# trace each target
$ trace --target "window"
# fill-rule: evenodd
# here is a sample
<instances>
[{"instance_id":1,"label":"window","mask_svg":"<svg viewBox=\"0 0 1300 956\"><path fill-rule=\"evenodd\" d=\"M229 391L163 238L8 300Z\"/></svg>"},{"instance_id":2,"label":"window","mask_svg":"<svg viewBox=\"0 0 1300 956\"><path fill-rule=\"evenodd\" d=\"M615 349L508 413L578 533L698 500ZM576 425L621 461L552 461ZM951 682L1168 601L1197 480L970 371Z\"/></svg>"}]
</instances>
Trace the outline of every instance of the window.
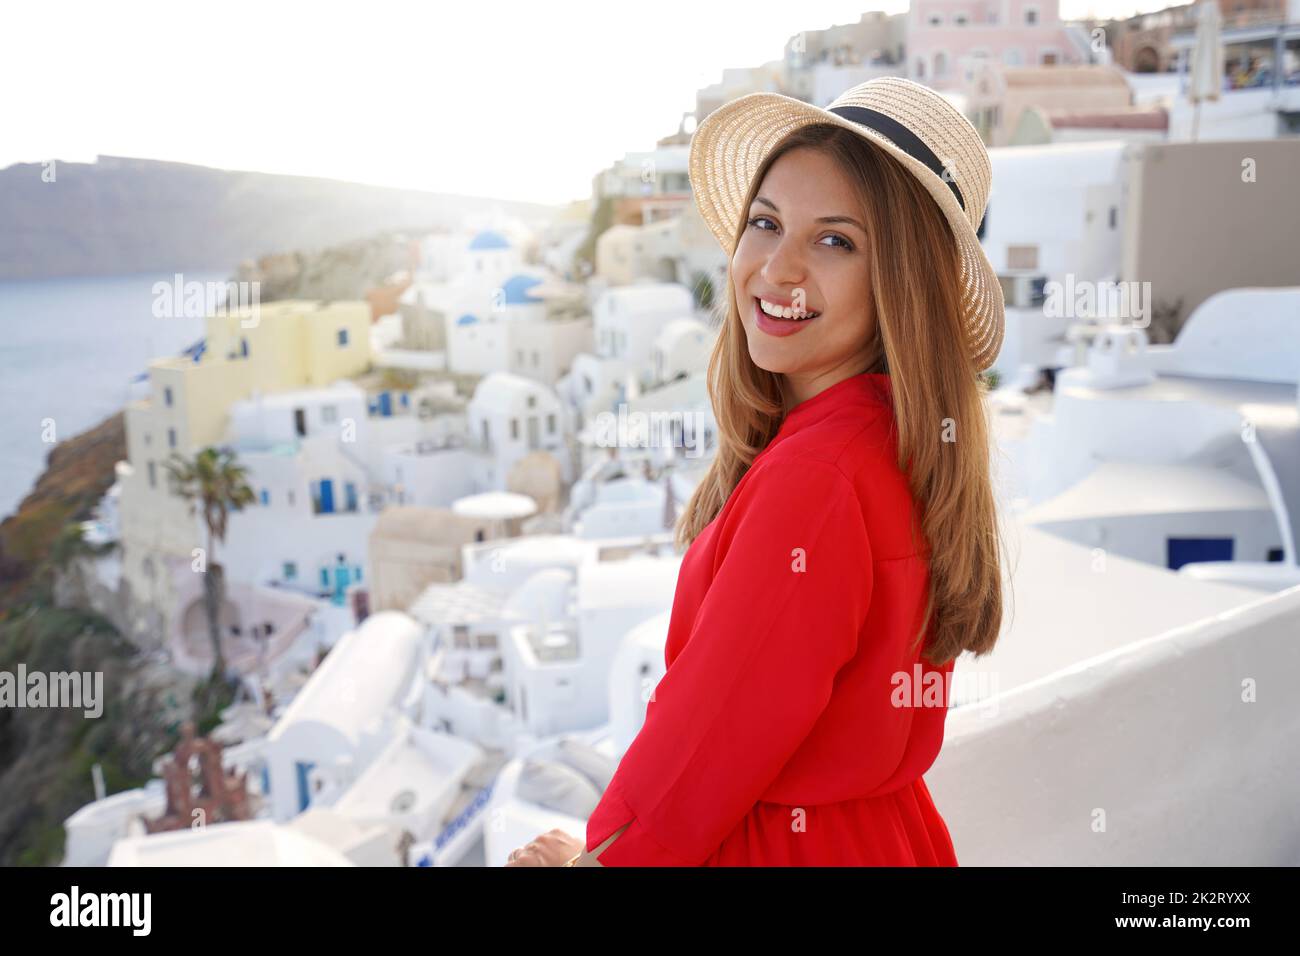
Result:
<instances>
[{"instance_id":1,"label":"window","mask_svg":"<svg viewBox=\"0 0 1300 956\"><path fill-rule=\"evenodd\" d=\"M260 496L261 504L265 506L268 505L270 500L269 495L269 490L264 488L260 492Z\"/></svg>"},{"instance_id":2,"label":"window","mask_svg":"<svg viewBox=\"0 0 1300 956\"><path fill-rule=\"evenodd\" d=\"M536 395L529 395L527 398L527 408L534 408L536 405Z\"/></svg>"},{"instance_id":3,"label":"window","mask_svg":"<svg viewBox=\"0 0 1300 956\"><path fill-rule=\"evenodd\" d=\"M469 629L468 625L458 624L453 626L453 647L463 649L469 649Z\"/></svg>"},{"instance_id":4,"label":"window","mask_svg":"<svg viewBox=\"0 0 1300 956\"><path fill-rule=\"evenodd\" d=\"M168 428L168 446L172 449L176 448L177 444L177 438L175 428Z\"/></svg>"},{"instance_id":5,"label":"window","mask_svg":"<svg viewBox=\"0 0 1300 956\"><path fill-rule=\"evenodd\" d=\"M535 369L539 366L539 352L536 350L532 350L532 364Z\"/></svg>"},{"instance_id":6,"label":"window","mask_svg":"<svg viewBox=\"0 0 1300 956\"><path fill-rule=\"evenodd\" d=\"M516 365L521 367L524 363L524 351L521 349L516 349Z\"/></svg>"},{"instance_id":7,"label":"window","mask_svg":"<svg viewBox=\"0 0 1300 956\"><path fill-rule=\"evenodd\" d=\"M1038 245L1008 245L1007 250L1007 260L1008 268L1029 270L1038 269Z\"/></svg>"},{"instance_id":8,"label":"window","mask_svg":"<svg viewBox=\"0 0 1300 956\"><path fill-rule=\"evenodd\" d=\"M1024 18L1025 24L1030 26L1038 24L1038 10L1033 7L1027 7L1024 12Z\"/></svg>"},{"instance_id":9,"label":"window","mask_svg":"<svg viewBox=\"0 0 1300 956\"><path fill-rule=\"evenodd\" d=\"M1112 230L1117 228L1117 207L1113 206L1109 208L1109 226Z\"/></svg>"},{"instance_id":10,"label":"window","mask_svg":"<svg viewBox=\"0 0 1300 956\"><path fill-rule=\"evenodd\" d=\"M929 26L934 27L940 27L943 23L942 16L938 14L931 14L928 19Z\"/></svg>"},{"instance_id":11,"label":"window","mask_svg":"<svg viewBox=\"0 0 1300 956\"><path fill-rule=\"evenodd\" d=\"M332 424L337 421L338 413L337 407L333 405L325 405L321 407L321 416L323 424Z\"/></svg>"},{"instance_id":12,"label":"window","mask_svg":"<svg viewBox=\"0 0 1300 956\"><path fill-rule=\"evenodd\" d=\"M245 358L249 357L250 351L248 340L246 337L241 337L241 357Z\"/></svg>"},{"instance_id":13,"label":"window","mask_svg":"<svg viewBox=\"0 0 1300 956\"><path fill-rule=\"evenodd\" d=\"M292 507L295 503L295 494L293 490L289 490L287 493L287 504Z\"/></svg>"},{"instance_id":14,"label":"window","mask_svg":"<svg viewBox=\"0 0 1300 956\"><path fill-rule=\"evenodd\" d=\"M164 387L164 402L167 407L173 407L173 392L171 387L169 386Z\"/></svg>"},{"instance_id":15,"label":"window","mask_svg":"<svg viewBox=\"0 0 1300 956\"><path fill-rule=\"evenodd\" d=\"M151 460L148 462L147 467L148 481L151 488L157 488L156 475L156 467L155 462Z\"/></svg>"},{"instance_id":16,"label":"window","mask_svg":"<svg viewBox=\"0 0 1300 956\"><path fill-rule=\"evenodd\" d=\"M348 344L348 331L345 327L344 329L339 329L337 333L337 343L339 347L346 347Z\"/></svg>"},{"instance_id":17,"label":"window","mask_svg":"<svg viewBox=\"0 0 1300 956\"><path fill-rule=\"evenodd\" d=\"M556 429L556 415L553 413L547 415L547 426L548 434L554 434Z\"/></svg>"},{"instance_id":18,"label":"window","mask_svg":"<svg viewBox=\"0 0 1300 956\"><path fill-rule=\"evenodd\" d=\"M295 580L297 576L297 567L295 562L284 562L282 566L282 577L287 581Z\"/></svg>"},{"instance_id":19,"label":"window","mask_svg":"<svg viewBox=\"0 0 1300 956\"><path fill-rule=\"evenodd\" d=\"M1170 537L1166 539L1167 567L1171 570L1176 570L1188 563L1211 561L1233 561L1234 539L1230 537L1212 537L1178 538Z\"/></svg>"},{"instance_id":20,"label":"window","mask_svg":"<svg viewBox=\"0 0 1300 956\"><path fill-rule=\"evenodd\" d=\"M954 26L963 27L967 25L967 16L963 13L955 13L953 17Z\"/></svg>"},{"instance_id":21,"label":"window","mask_svg":"<svg viewBox=\"0 0 1300 956\"><path fill-rule=\"evenodd\" d=\"M1009 48L1004 51L1004 63L1008 66L1019 67L1022 63L1022 52L1017 48Z\"/></svg>"},{"instance_id":22,"label":"window","mask_svg":"<svg viewBox=\"0 0 1300 956\"><path fill-rule=\"evenodd\" d=\"M510 421L510 432L512 440L517 440L519 436L519 426L518 419L512 418Z\"/></svg>"}]
</instances>

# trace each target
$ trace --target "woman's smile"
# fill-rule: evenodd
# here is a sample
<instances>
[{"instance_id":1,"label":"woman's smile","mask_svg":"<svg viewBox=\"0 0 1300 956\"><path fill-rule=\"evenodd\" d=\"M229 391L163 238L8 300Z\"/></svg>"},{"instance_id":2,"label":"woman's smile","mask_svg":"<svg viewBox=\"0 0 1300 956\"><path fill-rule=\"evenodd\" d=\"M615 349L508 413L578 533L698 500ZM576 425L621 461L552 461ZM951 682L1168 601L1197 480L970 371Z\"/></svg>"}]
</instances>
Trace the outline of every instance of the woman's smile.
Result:
<instances>
[{"instance_id":1,"label":"woman's smile","mask_svg":"<svg viewBox=\"0 0 1300 956\"><path fill-rule=\"evenodd\" d=\"M787 318L771 315L764 311L761 300L754 296L753 305L756 327L764 333L775 336L787 336L797 333L816 321L821 317L820 313L812 314L810 318Z\"/></svg>"}]
</instances>

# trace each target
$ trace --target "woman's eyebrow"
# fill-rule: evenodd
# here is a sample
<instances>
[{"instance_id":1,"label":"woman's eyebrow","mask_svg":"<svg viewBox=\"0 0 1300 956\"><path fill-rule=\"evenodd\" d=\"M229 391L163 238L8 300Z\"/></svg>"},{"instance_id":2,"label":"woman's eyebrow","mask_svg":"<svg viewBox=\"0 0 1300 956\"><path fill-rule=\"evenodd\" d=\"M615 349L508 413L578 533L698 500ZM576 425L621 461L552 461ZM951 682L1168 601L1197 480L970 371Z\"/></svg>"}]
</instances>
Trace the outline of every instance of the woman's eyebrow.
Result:
<instances>
[{"instance_id":1,"label":"woman's eyebrow","mask_svg":"<svg viewBox=\"0 0 1300 956\"><path fill-rule=\"evenodd\" d=\"M862 231L864 235L867 234L866 228L859 222L855 219L845 216L829 216L827 217L821 217L815 221L822 223L843 223L850 224ZM755 196L755 203L761 203L769 207L775 212L779 213L780 211L776 205L767 198L760 196Z\"/></svg>"}]
</instances>

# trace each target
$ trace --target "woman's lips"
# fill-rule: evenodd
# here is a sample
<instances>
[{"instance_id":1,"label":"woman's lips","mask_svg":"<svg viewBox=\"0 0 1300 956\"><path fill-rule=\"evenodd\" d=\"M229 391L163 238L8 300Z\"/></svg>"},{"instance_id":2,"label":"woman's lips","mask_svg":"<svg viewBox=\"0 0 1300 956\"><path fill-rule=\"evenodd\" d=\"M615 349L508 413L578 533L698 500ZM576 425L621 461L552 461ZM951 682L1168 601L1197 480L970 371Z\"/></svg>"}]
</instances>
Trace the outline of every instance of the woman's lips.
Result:
<instances>
[{"instance_id":1,"label":"woman's lips","mask_svg":"<svg viewBox=\"0 0 1300 956\"><path fill-rule=\"evenodd\" d=\"M763 311L758 298L753 298L753 305L756 324L759 330L774 336L785 336L795 334L820 319L821 315L808 319L786 319L773 317Z\"/></svg>"}]
</instances>

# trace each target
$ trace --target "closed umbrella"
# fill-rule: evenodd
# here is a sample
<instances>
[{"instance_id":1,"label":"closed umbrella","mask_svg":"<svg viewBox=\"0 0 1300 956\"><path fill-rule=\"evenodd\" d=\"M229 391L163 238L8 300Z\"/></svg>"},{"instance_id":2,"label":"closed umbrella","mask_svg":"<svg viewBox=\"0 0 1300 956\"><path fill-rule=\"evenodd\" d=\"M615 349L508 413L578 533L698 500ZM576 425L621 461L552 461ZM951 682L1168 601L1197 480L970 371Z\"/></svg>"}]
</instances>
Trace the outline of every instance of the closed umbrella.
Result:
<instances>
[{"instance_id":1,"label":"closed umbrella","mask_svg":"<svg viewBox=\"0 0 1300 956\"><path fill-rule=\"evenodd\" d=\"M1192 140L1197 140L1201 102L1205 100L1215 101L1219 100L1224 72L1224 52L1221 33L1221 18L1218 4L1212 0L1204 0L1197 8L1197 24L1191 63L1191 73L1188 94L1189 99L1194 105Z\"/></svg>"}]
</instances>

